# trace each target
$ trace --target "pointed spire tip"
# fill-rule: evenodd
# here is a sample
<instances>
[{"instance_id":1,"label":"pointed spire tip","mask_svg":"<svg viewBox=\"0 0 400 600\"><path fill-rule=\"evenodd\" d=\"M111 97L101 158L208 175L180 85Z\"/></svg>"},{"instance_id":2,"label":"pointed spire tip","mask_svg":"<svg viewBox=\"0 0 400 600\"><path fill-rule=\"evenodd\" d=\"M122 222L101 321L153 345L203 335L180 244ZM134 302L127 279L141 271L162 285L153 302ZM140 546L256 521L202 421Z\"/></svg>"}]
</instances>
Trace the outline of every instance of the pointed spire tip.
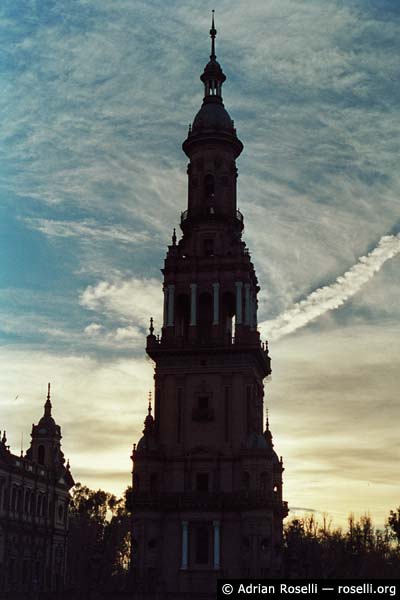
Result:
<instances>
[{"instance_id":1,"label":"pointed spire tip","mask_svg":"<svg viewBox=\"0 0 400 600\"><path fill-rule=\"evenodd\" d=\"M210 31L211 41L211 52L210 59L212 59L212 60L216 58L215 49L215 39L217 32L215 28L214 14L215 12L213 8L212 13L212 23Z\"/></svg>"},{"instance_id":2,"label":"pointed spire tip","mask_svg":"<svg viewBox=\"0 0 400 600\"><path fill-rule=\"evenodd\" d=\"M47 416L51 416L51 412L52 406L50 398L51 392L51 386L50 381L48 384L47 397L45 405L45 415Z\"/></svg>"}]
</instances>

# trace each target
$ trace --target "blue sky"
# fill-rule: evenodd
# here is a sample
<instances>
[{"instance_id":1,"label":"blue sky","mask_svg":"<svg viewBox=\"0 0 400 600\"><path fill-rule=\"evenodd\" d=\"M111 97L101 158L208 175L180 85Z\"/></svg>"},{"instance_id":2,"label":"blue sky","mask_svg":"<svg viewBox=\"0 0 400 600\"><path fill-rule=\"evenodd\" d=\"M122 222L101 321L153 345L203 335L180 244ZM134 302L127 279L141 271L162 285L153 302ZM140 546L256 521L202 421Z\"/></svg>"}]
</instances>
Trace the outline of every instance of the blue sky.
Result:
<instances>
[{"instance_id":1,"label":"blue sky","mask_svg":"<svg viewBox=\"0 0 400 600\"><path fill-rule=\"evenodd\" d=\"M7 428L13 449L18 450L22 431L27 441L31 423L39 418L48 380L52 381L54 412L63 429L65 449L77 480L119 492L129 483L129 449L142 430L147 393L152 384L151 364L144 358L144 335L150 314L160 326L162 261L172 232L186 203L186 159L180 147L202 99L201 73L209 55L208 33L211 8L216 10L218 57L228 77L223 98L246 148L239 161L239 207L245 215L245 239L251 250L261 285L259 314L263 336L272 336L273 377L266 390L276 446L286 461L286 495L290 504L329 513L340 522L349 511L369 510L380 521L397 502L400 458L398 393L400 224L399 115L400 6L397 1L260 0L198 3L81 0L5 2L0 7L1 46L0 241L0 337L1 341L0 426Z\"/></svg>"}]
</instances>

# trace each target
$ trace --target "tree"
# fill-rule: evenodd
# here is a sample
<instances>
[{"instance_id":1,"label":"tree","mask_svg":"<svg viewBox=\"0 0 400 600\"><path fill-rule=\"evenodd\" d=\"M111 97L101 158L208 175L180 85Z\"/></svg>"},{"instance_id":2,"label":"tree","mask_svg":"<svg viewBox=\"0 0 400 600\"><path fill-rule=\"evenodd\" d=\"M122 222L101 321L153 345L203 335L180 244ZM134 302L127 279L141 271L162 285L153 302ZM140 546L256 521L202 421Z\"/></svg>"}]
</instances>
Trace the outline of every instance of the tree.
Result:
<instances>
[{"instance_id":1,"label":"tree","mask_svg":"<svg viewBox=\"0 0 400 600\"><path fill-rule=\"evenodd\" d=\"M89 599L97 597L100 591L112 590L114 586L119 587L124 584L121 580L126 580L129 566L130 544L130 535L129 516L125 507L125 500L102 490L92 490L78 483L73 489L70 505L70 526L68 560L68 579L71 588L75 590L75 597L82 599Z\"/></svg>"},{"instance_id":2,"label":"tree","mask_svg":"<svg viewBox=\"0 0 400 600\"><path fill-rule=\"evenodd\" d=\"M388 525L382 530L376 529L373 525L371 517L367 514L362 516L357 521L353 514L349 516L347 532L343 532L340 528L334 529L325 519L321 528L313 515L302 519L294 519L285 526L285 576L291 578L378 578L382 577L397 578L400 572L400 554L392 547L390 532L390 527L399 542L400 526L400 507L396 513L391 511L388 521Z\"/></svg>"},{"instance_id":3,"label":"tree","mask_svg":"<svg viewBox=\"0 0 400 600\"><path fill-rule=\"evenodd\" d=\"M390 511L390 514L388 520L388 524L394 535L396 539L399 546L400 546L400 506L399 506L396 511Z\"/></svg>"}]
</instances>

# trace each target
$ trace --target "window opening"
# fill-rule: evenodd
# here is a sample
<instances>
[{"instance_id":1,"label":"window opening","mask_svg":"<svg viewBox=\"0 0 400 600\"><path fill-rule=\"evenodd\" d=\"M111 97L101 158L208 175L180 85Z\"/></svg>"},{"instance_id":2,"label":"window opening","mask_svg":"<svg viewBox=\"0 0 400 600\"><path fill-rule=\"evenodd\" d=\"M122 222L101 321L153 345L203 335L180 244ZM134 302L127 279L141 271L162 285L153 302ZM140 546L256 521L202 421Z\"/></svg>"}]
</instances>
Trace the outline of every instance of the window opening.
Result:
<instances>
[{"instance_id":1,"label":"window opening","mask_svg":"<svg viewBox=\"0 0 400 600\"><path fill-rule=\"evenodd\" d=\"M196 491L203 492L208 492L209 488L209 474L207 473L197 473L196 476Z\"/></svg>"},{"instance_id":2,"label":"window opening","mask_svg":"<svg viewBox=\"0 0 400 600\"><path fill-rule=\"evenodd\" d=\"M197 527L196 534L196 549L195 555L197 564L208 564L209 560L209 540L210 538L209 533L209 529L206 525L202 525Z\"/></svg>"}]
</instances>

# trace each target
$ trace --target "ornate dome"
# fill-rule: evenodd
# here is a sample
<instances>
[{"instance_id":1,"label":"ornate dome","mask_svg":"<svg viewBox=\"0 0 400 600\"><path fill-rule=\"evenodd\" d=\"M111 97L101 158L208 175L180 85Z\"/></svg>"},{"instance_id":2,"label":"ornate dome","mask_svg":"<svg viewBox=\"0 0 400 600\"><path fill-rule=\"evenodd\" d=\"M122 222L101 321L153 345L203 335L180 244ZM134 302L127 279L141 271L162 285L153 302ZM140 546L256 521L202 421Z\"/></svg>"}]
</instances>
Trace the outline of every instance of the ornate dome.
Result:
<instances>
[{"instance_id":1,"label":"ornate dome","mask_svg":"<svg viewBox=\"0 0 400 600\"><path fill-rule=\"evenodd\" d=\"M218 130L223 129L228 130L233 133L234 129L231 118L224 106L221 100L216 97L207 97L194 119L192 127L192 132L194 133L201 130L210 129ZM211 100L220 100L218 101L209 101Z\"/></svg>"},{"instance_id":2,"label":"ornate dome","mask_svg":"<svg viewBox=\"0 0 400 600\"><path fill-rule=\"evenodd\" d=\"M156 440L154 436L152 435L148 435L146 434L141 437L137 445L136 450L138 452L145 452L154 451L158 450L158 445Z\"/></svg>"}]
</instances>

